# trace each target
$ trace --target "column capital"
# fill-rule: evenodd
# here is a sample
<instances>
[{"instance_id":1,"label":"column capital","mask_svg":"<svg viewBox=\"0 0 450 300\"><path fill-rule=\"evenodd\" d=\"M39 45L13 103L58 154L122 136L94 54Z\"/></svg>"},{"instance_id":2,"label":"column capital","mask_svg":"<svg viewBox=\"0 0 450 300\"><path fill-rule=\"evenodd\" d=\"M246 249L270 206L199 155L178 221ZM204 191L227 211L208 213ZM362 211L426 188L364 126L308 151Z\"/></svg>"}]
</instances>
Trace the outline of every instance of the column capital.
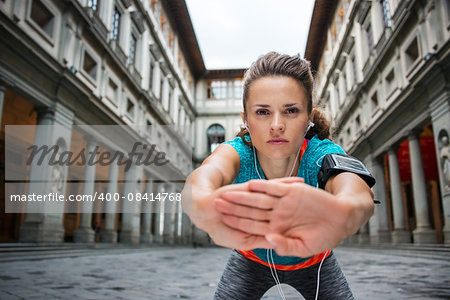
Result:
<instances>
[{"instance_id":1,"label":"column capital","mask_svg":"<svg viewBox=\"0 0 450 300\"><path fill-rule=\"evenodd\" d=\"M416 139L418 139L421 132L421 130L419 129L410 129L412 130L408 130L407 129L406 134L409 140Z\"/></svg>"}]
</instances>

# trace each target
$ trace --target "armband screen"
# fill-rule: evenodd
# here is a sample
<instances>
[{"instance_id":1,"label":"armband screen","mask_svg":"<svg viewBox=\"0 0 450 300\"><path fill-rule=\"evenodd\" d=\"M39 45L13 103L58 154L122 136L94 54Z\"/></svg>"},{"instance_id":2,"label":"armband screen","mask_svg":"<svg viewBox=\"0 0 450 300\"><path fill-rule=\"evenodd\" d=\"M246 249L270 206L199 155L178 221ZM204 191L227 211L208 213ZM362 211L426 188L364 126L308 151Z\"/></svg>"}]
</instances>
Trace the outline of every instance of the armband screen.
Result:
<instances>
[{"instance_id":1,"label":"armband screen","mask_svg":"<svg viewBox=\"0 0 450 300\"><path fill-rule=\"evenodd\" d=\"M351 156L344 154L339 154L328 154L324 157L321 168L318 174L318 182L319 188L324 189L326 183L331 176L337 174L344 172L350 172L355 174L359 176L367 183L370 188L375 184L375 179L363 163L357 159Z\"/></svg>"}]
</instances>

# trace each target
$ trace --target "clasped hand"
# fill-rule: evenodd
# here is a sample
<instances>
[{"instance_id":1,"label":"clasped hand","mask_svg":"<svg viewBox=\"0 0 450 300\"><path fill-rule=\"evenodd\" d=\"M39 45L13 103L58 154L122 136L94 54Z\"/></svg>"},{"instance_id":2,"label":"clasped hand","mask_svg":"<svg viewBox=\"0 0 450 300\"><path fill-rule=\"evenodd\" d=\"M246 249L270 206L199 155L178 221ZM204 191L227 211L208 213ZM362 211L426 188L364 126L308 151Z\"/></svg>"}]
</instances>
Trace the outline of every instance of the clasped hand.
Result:
<instances>
[{"instance_id":1,"label":"clasped hand","mask_svg":"<svg viewBox=\"0 0 450 300\"><path fill-rule=\"evenodd\" d=\"M351 213L345 200L323 190L315 188L303 183L303 179L295 177L267 180L252 180L243 185L236 185L235 190L232 185L226 186L226 190L219 193L213 199L214 206L222 223L219 232L209 232L214 241L220 245L244 250L258 248L273 248L279 255L307 257L335 247L348 235L347 219ZM220 232L227 233L220 236Z\"/></svg>"}]
</instances>

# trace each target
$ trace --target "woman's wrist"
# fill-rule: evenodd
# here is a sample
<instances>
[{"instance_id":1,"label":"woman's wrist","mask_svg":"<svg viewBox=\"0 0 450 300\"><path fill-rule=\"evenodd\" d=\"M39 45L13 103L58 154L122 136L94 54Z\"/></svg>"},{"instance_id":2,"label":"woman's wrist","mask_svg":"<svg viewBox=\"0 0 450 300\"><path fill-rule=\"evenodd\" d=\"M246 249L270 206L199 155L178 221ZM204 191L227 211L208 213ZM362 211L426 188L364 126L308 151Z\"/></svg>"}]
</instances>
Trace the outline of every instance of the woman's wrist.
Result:
<instances>
[{"instance_id":1,"label":"woman's wrist","mask_svg":"<svg viewBox=\"0 0 450 300\"><path fill-rule=\"evenodd\" d=\"M356 233L369 219L373 212L373 201L369 201L360 195L336 195L342 207L341 207L343 215L344 215L343 220L346 220L343 227L344 231L344 239Z\"/></svg>"}]
</instances>

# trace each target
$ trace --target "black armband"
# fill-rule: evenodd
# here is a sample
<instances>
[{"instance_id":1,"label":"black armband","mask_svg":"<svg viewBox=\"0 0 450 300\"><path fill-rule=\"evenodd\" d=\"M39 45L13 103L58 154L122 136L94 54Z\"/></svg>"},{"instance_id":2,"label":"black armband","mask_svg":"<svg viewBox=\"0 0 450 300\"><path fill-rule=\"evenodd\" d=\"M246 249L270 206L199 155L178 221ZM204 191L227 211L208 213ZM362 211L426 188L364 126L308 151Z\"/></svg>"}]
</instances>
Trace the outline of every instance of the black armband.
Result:
<instances>
[{"instance_id":1,"label":"black armband","mask_svg":"<svg viewBox=\"0 0 450 300\"><path fill-rule=\"evenodd\" d=\"M363 163L357 159L351 156L344 154L340 154L336 153L334 154L328 154L324 157L321 168L318 174L318 184L319 188L324 189L327 181L332 175L336 175L343 172L350 172L355 174L361 177L367 184L371 189L375 183L375 178L371 174Z\"/></svg>"}]
</instances>

